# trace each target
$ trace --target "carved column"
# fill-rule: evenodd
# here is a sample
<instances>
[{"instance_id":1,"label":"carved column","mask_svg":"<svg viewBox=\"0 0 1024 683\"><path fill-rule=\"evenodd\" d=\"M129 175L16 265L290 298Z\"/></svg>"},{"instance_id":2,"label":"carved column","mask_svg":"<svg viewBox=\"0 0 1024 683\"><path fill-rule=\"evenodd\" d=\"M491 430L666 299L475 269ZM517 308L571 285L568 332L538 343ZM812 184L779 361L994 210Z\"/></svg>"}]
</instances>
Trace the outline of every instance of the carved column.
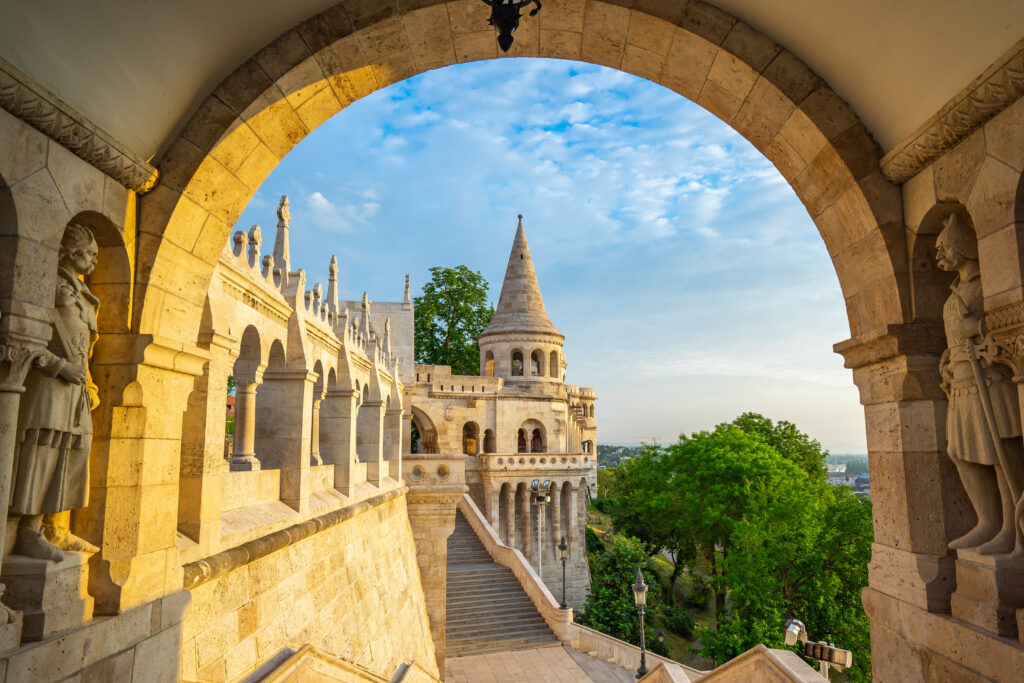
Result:
<instances>
[{"instance_id":1,"label":"carved column","mask_svg":"<svg viewBox=\"0 0 1024 683\"><path fill-rule=\"evenodd\" d=\"M509 487L506 490L506 494L502 497L501 504L506 509L505 522L505 528L503 529L504 543L510 547L517 547L516 530L516 495L514 486L510 483Z\"/></svg>"},{"instance_id":2,"label":"carved column","mask_svg":"<svg viewBox=\"0 0 1024 683\"><path fill-rule=\"evenodd\" d=\"M263 380L265 365L254 365L241 369L236 363L236 416L233 454L230 460L230 470L235 471L247 471L260 469L260 463L255 454L256 402L256 393Z\"/></svg>"},{"instance_id":3,"label":"carved column","mask_svg":"<svg viewBox=\"0 0 1024 683\"><path fill-rule=\"evenodd\" d=\"M44 352L43 348L34 348L19 342L0 343L0 500L10 500L12 476L13 456L17 443L17 427L20 399L25 390L24 382L31 366L42 362ZM4 622L0 627L0 652L15 648L20 644L22 627L21 613L11 611L4 605L0 605L0 621ZM7 519L0 527L0 561L7 555Z\"/></svg>"},{"instance_id":4,"label":"carved column","mask_svg":"<svg viewBox=\"0 0 1024 683\"><path fill-rule=\"evenodd\" d=\"M561 486L556 483L552 488L551 495L551 539L554 549L554 557L557 558L558 554L557 548L563 535L561 513Z\"/></svg>"},{"instance_id":5,"label":"carved column","mask_svg":"<svg viewBox=\"0 0 1024 683\"><path fill-rule=\"evenodd\" d=\"M383 455L383 441L384 409L383 402L366 400L359 408L357 439L357 450L360 461L366 463L367 481L375 486L380 487L383 480L387 475L387 471Z\"/></svg>"},{"instance_id":6,"label":"carved column","mask_svg":"<svg viewBox=\"0 0 1024 683\"><path fill-rule=\"evenodd\" d=\"M335 468L334 477L334 487L344 495L349 496L353 494L355 462L356 458L356 418L358 393L351 389L328 389L320 410L320 426L321 456L326 464L333 464Z\"/></svg>"},{"instance_id":7,"label":"carved column","mask_svg":"<svg viewBox=\"0 0 1024 683\"><path fill-rule=\"evenodd\" d=\"M404 412L402 408L387 408L384 415L383 457L386 464L386 475L396 482L400 480L402 475L402 432Z\"/></svg>"},{"instance_id":8,"label":"carved column","mask_svg":"<svg viewBox=\"0 0 1024 683\"><path fill-rule=\"evenodd\" d=\"M325 390L321 389L314 392L312 408L312 417L310 447L310 462L311 466L318 466L323 464L323 460L320 452L320 409L322 401L326 394Z\"/></svg>"}]
</instances>

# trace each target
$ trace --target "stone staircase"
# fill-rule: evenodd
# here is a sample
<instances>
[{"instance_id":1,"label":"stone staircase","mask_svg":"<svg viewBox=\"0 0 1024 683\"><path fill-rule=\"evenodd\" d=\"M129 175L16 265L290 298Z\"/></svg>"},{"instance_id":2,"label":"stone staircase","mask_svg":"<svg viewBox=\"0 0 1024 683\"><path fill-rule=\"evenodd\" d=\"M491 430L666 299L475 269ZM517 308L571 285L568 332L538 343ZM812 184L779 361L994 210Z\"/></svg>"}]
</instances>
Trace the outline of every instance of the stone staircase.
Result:
<instances>
[{"instance_id":1,"label":"stone staircase","mask_svg":"<svg viewBox=\"0 0 1024 683\"><path fill-rule=\"evenodd\" d=\"M522 588L510 569L493 562L485 548L462 513L458 510L454 531L448 540L447 575L446 657L455 657L501 651L524 649L559 645L559 642Z\"/></svg>"}]
</instances>

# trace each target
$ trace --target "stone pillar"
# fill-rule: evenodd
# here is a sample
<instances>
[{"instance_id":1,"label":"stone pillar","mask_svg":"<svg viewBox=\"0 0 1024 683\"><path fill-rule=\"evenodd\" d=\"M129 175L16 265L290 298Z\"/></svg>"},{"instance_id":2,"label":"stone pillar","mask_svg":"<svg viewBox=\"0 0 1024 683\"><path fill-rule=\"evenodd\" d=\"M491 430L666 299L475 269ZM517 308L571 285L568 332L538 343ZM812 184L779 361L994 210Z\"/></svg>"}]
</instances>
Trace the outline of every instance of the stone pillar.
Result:
<instances>
[{"instance_id":1,"label":"stone pillar","mask_svg":"<svg viewBox=\"0 0 1024 683\"><path fill-rule=\"evenodd\" d=\"M233 443L233 454L230 460L230 470L235 471L248 471L260 469L260 463L255 454L256 402L257 390L263 380L264 365L259 365L244 369L238 368L236 363L236 412L235 431Z\"/></svg>"},{"instance_id":2,"label":"stone pillar","mask_svg":"<svg viewBox=\"0 0 1024 683\"><path fill-rule=\"evenodd\" d=\"M584 545L584 541L579 523L579 518L578 511L580 491L577 485L570 488L568 508L569 512L569 518L567 521L568 528L566 536L570 547L570 553L575 554L580 554Z\"/></svg>"},{"instance_id":3,"label":"stone pillar","mask_svg":"<svg viewBox=\"0 0 1024 683\"><path fill-rule=\"evenodd\" d=\"M869 585L881 593L933 612L948 612L955 581L954 560L947 542L967 530L972 514L954 466L945 451L946 398L941 389L938 368L946 340L940 323L889 324L884 332L836 344L834 350L844 356L846 368L851 368L865 411L871 479L875 539L869 571Z\"/></svg>"},{"instance_id":4,"label":"stone pillar","mask_svg":"<svg viewBox=\"0 0 1024 683\"><path fill-rule=\"evenodd\" d=\"M509 547L517 547L516 530L516 497L515 488L510 485L500 503L506 508L505 523L505 529L503 530L504 542Z\"/></svg>"},{"instance_id":5,"label":"stone pillar","mask_svg":"<svg viewBox=\"0 0 1024 683\"><path fill-rule=\"evenodd\" d=\"M72 528L85 539L100 545L101 551L90 558L89 593L94 597L96 614L116 614L182 589L182 577L176 544L180 454L183 419L190 393L208 360L206 351L197 347L165 346L153 342L140 349L144 363L124 362L124 353L111 348L112 358L101 358L98 350L92 364L94 371L122 377L115 382L125 387L119 400L110 406L110 437L93 442L90 465L92 469L89 506L72 514Z\"/></svg>"},{"instance_id":6,"label":"stone pillar","mask_svg":"<svg viewBox=\"0 0 1024 683\"><path fill-rule=\"evenodd\" d=\"M501 503L500 496L500 483L495 488L495 483L489 480L485 480L483 487L485 499L485 513L489 523L496 531L500 537L504 532L499 527L500 513L499 508Z\"/></svg>"},{"instance_id":7,"label":"stone pillar","mask_svg":"<svg viewBox=\"0 0 1024 683\"><path fill-rule=\"evenodd\" d=\"M402 434L404 412L402 408L387 408L384 415L383 457L386 463L386 475L396 482L400 480L402 475Z\"/></svg>"},{"instance_id":8,"label":"stone pillar","mask_svg":"<svg viewBox=\"0 0 1024 683\"><path fill-rule=\"evenodd\" d=\"M404 476L405 480L411 482L408 497L409 518L416 547L419 570L439 671L444 672L446 612L447 539L454 530L457 503L466 494L464 457L460 460L445 458L443 462L419 454L405 460L405 468L420 467L420 475L416 477ZM437 474L441 466L449 472L442 480Z\"/></svg>"},{"instance_id":9,"label":"stone pillar","mask_svg":"<svg viewBox=\"0 0 1024 683\"><path fill-rule=\"evenodd\" d=\"M388 472L383 455L383 437L385 412L383 402L366 400L359 408L357 435L357 450L360 462L365 462L367 466L367 481L375 486L380 487Z\"/></svg>"},{"instance_id":10,"label":"stone pillar","mask_svg":"<svg viewBox=\"0 0 1024 683\"><path fill-rule=\"evenodd\" d=\"M320 409L321 403L325 395L323 391L314 393L312 408L310 448L310 466L318 466L323 464L323 460L320 453Z\"/></svg>"},{"instance_id":11,"label":"stone pillar","mask_svg":"<svg viewBox=\"0 0 1024 683\"><path fill-rule=\"evenodd\" d=\"M335 468L334 477L334 487L345 496L352 496L354 483L353 481L354 465L356 458L356 427L357 393L351 389L329 388L320 409L320 426L321 456L326 464L333 464Z\"/></svg>"},{"instance_id":12,"label":"stone pillar","mask_svg":"<svg viewBox=\"0 0 1024 683\"><path fill-rule=\"evenodd\" d=\"M551 528L551 538L555 548L554 555L557 559L558 555L557 547L563 535L561 513L561 486L556 484L552 489L551 498L551 517L552 521Z\"/></svg>"},{"instance_id":13,"label":"stone pillar","mask_svg":"<svg viewBox=\"0 0 1024 683\"><path fill-rule=\"evenodd\" d=\"M210 349L210 358L202 376L197 379L183 419L180 482L178 505L178 530L200 545L200 556L212 555L219 550L223 479L230 469L224 457L226 414L227 380L232 371L237 354L233 350L236 340L206 329L201 334L201 342Z\"/></svg>"},{"instance_id":14,"label":"stone pillar","mask_svg":"<svg viewBox=\"0 0 1024 683\"><path fill-rule=\"evenodd\" d=\"M0 500L10 501L13 462L12 457L16 447L17 435L17 422L21 395L25 392L24 382L32 365L39 362L43 354L41 346L34 348L22 343L10 342L0 345ZM0 613L6 613L10 616L0 628L0 652L16 648L21 643L22 617L20 613L10 611L5 605L0 605ZM5 557L8 544L6 536L7 526L6 522L0 525L0 561Z\"/></svg>"},{"instance_id":15,"label":"stone pillar","mask_svg":"<svg viewBox=\"0 0 1024 683\"><path fill-rule=\"evenodd\" d=\"M260 411L255 427L257 457L264 468L278 468L281 472L281 500L299 512L307 512L311 487L310 460L310 440L312 416L313 387L319 375L304 369L294 370L281 370L265 371L260 391Z\"/></svg>"},{"instance_id":16,"label":"stone pillar","mask_svg":"<svg viewBox=\"0 0 1024 683\"><path fill-rule=\"evenodd\" d=\"M517 502L517 511L521 512L520 523L518 530L520 532L519 543L519 548L530 564L536 565L536 558L535 535L533 531L531 492L529 488L524 488L522 500Z\"/></svg>"}]
</instances>

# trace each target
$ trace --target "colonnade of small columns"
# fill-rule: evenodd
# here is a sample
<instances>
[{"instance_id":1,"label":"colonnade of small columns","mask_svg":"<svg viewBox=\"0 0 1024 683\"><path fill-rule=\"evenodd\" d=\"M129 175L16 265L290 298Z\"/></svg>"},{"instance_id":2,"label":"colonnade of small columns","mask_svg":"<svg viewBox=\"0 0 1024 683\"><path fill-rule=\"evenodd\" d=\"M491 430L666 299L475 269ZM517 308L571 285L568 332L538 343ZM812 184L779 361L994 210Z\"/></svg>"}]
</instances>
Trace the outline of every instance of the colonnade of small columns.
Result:
<instances>
[{"instance_id":1,"label":"colonnade of small columns","mask_svg":"<svg viewBox=\"0 0 1024 683\"><path fill-rule=\"evenodd\" d=\"M549 480L548 487L539 486L536 491L531 487L532 481L515 481L500 483L492 482L487 509L488 520L504 544L519 549L534 567L553 566L558 560L558 546L562 537L566 537L570 558L584 558L584 532L586 521L585 493L580 487L588 485L583 481L556 480ZM539 492L547 497L547 503L538 505L535 498Z\"/></svg>"}]
</instances>

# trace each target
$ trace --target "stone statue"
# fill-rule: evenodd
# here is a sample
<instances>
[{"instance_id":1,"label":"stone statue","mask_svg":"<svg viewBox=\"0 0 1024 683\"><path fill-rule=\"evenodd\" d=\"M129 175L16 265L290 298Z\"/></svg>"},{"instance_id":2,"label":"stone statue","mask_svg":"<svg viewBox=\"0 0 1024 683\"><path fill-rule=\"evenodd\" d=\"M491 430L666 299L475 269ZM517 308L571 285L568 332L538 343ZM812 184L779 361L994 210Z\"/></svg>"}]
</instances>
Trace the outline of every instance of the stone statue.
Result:
<instances>
[{"instance_id":1,"label":"stone statue","mask_svg":"<svg viewBox=\"0 0 1024 683\"><path fill-rule=\"evenodd\" d=\"M51 338L42 365L29 373L20 405L9 515L19 517L13 553L53 561L63 560L61 549L95 553L97 548L69 532L64 512L87 505L89 485L88 467L92 433L91 410L98 406L98 393L88 374L88 363L97 335L97 314L98 301L81 279L95 268L98 248L90 229L71 223L66 229L60 246Z\"/></svg>"},{"instance_id":2,"label":"stone statue","mask_svg":"<svg viewBox=\"0 0 1024 683\"><path fill-rule=\"evenodd\" d=\"M1014 550L1017 536L1014 521L1014 512L1017 492L1011 490L1011 484L1018 480L1017 471L1024 463L1024 454L1016 389L1009 368L986 361L977 351L986 335L977 243L973 230L953 214L945 223L936 243L938 268L958 274L943 309L943 317L947 347L939 363L943 389L948 397L947 446L978 519L974 528L950 543L950 548L988 554L1003 554Z\"/></svg>"},{"instance_id":3,"label":"stone statue","mask_svg":"<svg viewBox=\"0 0 1024 683\"><path fill-rule=\"evenodd\" d=\"M279 220L279 225L283 224L287 226L290 225L290 213L289 200L286 195L282 195L277 212Z\"/></svg>"}]
</instances>

